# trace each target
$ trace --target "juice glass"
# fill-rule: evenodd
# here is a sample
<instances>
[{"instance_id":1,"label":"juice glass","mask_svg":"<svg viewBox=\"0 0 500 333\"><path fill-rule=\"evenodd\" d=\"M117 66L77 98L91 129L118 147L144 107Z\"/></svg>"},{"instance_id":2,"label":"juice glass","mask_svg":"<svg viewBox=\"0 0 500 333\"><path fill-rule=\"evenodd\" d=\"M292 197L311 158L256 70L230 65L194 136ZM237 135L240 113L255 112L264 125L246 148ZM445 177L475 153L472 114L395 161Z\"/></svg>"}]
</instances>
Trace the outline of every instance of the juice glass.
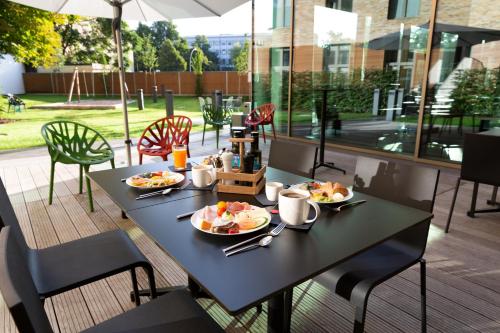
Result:
<instances>
[{"instance_id":1,"label":"juice glass","mask_svg":"<svg viewBox=\"0 0 500 333\"><path fill-rule=\"evenodd\" d=\"M182 144L174 144L172 149L173 151L174 168L178 170L186 169L187 165L187 146Z\"/></svg>"}]
</instances>

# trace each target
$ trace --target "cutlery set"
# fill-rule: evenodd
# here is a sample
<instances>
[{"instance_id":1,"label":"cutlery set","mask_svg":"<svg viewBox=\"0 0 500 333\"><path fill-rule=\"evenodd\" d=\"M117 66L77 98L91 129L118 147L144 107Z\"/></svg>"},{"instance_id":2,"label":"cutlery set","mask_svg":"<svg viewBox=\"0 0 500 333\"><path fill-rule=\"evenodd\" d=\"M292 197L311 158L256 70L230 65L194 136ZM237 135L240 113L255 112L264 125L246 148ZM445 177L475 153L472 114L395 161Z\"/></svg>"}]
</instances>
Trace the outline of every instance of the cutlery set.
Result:
<instances>
[{"instance_id":1,"label":"cutlery set","mask_svg":"<svg viewBox=\"0 0 500 333\"><path fill-rule=\"evenodd\" d=\"M190 181L187 181L183 186L176 188L168 188L164 190L155 191L140 195L141 196L136 197L136 200L140 200L142 199L149 198L157 196L166 195L175 190L184 190L190 183Z\"/></svg>"}]
</instances>

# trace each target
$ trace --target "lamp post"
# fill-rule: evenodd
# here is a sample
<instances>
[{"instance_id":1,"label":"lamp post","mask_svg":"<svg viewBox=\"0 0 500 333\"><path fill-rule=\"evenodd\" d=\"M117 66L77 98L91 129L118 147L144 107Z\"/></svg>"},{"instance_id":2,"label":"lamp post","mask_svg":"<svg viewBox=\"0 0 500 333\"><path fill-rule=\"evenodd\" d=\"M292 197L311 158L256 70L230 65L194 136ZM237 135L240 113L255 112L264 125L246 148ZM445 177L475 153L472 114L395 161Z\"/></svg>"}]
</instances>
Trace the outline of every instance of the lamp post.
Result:
<instances>
[{"instance_id":1,"label":"lamp post","mask_svg":"<svg viewBox=\"0 0 500 333\"><path fill-rule=\"evenodd\" d=\"M195 47L191 50L189 58L189 71L192 72L192 57L195 51L197 52L197 48Z\"/></svg>"}]
</instances>

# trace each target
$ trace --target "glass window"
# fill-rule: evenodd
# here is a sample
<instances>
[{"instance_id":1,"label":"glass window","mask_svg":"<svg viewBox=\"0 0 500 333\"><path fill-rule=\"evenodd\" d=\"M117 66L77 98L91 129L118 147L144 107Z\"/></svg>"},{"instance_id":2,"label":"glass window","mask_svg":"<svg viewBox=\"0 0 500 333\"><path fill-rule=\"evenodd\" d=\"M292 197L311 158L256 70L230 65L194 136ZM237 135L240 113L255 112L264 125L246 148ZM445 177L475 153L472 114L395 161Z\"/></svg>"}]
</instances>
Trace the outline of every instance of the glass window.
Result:
<instances>
[{"instance_id":1,"label":"glass window","mask_svg":"<svg viewBox=\"0 0 500 333\"><path fill-rule=\"evenodd\" d=\"M326 7L340 10L345 11L351 12L352 10L352 6L353 0L327 0L326 3Z\"/></svg>"},{"instance_id":2,"label":"glass window","mask_svg":"<svg viewBox=\"0 0 500 333\"><path fill-rule=\"evenodd\" d=\"M290 27L291 7L291 0L273 0L273 28Z\"/></svg>"},{"instance_id":3,"label":"glass window","mask_svg":"<svg viewBox=\"0 0 500 333\"><path fill-rule=\"evenodd\" d=\"M439 0L432 44L431 59L427 87L427 96L425 102L424 121L420 149L420 157L442 160L450 162L461 162L464 133L477 132L500 126L500 22L498 18L500 14L498 6L489 7L487 12L481 6L470 3L447 0Z\"/></svg>"},{"instance_id":4,"label":"glass window","mask_svg":"<svg viewBox=\"0 0 500 333\"><path fill-rule=\"evenodd\" d=\"M292 73L291 108L291 136L318 141L322 121L326 122L326 136L327 142L386 151L401 154L413 155L415 149L420 96L428 31L427 26L431 8L431 0L422 1L423 15L402 22L387 19L387 0L353 0L351 11L342 10L343 1L325 1L321 6L319 1L295 0L294 55ZM327 100L327 115L322 119L322 88L329 89Z\"/></svg>"},{"instance_id":5,"label":"glass window","mask_svg":"<svg viewBox=\"0 0 500 333\"><path fill-rule=\"evenodd\" d=\"M387 18L390 19L396 19L410 17L415 17L419 16L420 6L420 0L389 0L389 4Z\"/></svg>"},{"instance_id":6,"label":"glass window","mask_svg":"<svg viewBox=\"0 0 500 333\"><path fill-rule=\"evenodd\" d=\"M290 21L290 0L284 0L272 1L266 0L255 0L255 13L254 56L252 90L254 107L266 103L272 103L276 106L275 117L274 119L275 123L276 131L282 134L287 134L288 130L288 100L290 61L290 52L289 48L291 40Z\"/></svg>"}]
</instances>

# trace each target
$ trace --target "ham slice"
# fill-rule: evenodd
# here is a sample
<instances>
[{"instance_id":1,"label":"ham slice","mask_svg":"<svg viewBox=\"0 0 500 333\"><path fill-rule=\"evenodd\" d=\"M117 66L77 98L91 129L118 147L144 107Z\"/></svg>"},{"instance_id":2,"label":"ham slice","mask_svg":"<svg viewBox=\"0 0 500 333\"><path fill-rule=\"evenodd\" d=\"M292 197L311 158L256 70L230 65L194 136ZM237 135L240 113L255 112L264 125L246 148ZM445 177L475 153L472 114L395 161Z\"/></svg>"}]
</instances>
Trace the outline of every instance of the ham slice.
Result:
<instances>
[{"instance_id":1,"label":"ham slice","mask_svg":"<svg viewBox=\"0 0 500 333\"><path fill-rule=\"evenodd\" d=\"M203 219L211 222L215 220L217 216L217 213L215 209L210 206L207 206L203 209L202 216Z\"/></svg>"},{"instance_id":2,"label":"ham slice","mask_svg":"<svg viewBox=\"0 0 500 333\"><path fill-rule=\"evenodd\" d=\"M251 207L248 203L244 202L239 202L235 201L237 202L227 202L227 212L228 210L231 214L235 215L239 212L245 210L250 210L251 208Z\"/></svg>"}]
</instances>

